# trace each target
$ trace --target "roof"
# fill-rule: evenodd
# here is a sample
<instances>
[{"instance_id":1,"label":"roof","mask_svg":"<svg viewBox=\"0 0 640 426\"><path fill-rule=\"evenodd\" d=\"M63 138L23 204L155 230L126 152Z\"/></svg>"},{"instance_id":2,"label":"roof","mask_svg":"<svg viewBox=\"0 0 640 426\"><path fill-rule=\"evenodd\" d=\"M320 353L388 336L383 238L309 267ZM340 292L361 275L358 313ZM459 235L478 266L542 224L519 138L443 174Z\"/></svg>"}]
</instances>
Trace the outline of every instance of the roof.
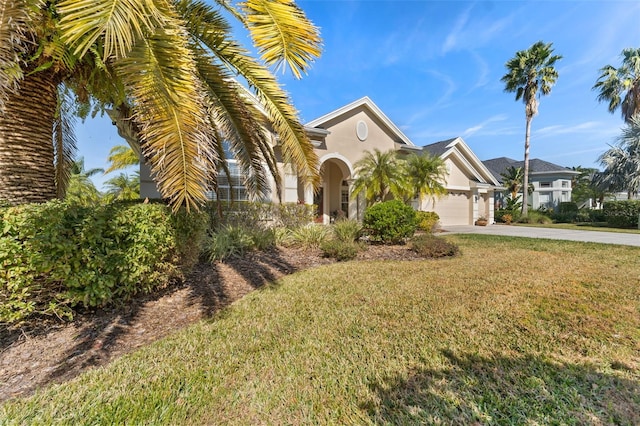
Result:
<instances>
[{"instance_id":1,"label":"roof","mask_svg":"<svg viewBox=\"0 0 640 426\"><path fill-rule=\"evenodd\" d=\"M311 121L305 124L305 128L322 128L328 122L357 108L364 107L383 123L397 137L398 141L407 145L416 146L381 110L369 97L365 96L347 105L341 107L331 112Z\"/></svg>"},{"instance_id":2,"label":"roof","mask_svg":"<svg viewBox=\"0 0 640 426\"><path fill-rule=\"evenodd\" d=\"M433 156L440 156L445 153L448 149L450 144L458 138L452 138L446 140L437 142L424 146L423 149Z\"/></svg>"},{"instance_id":3,"label":"roof","mask_svg":"<svg viewBox=\"0 0 640 426\"><path fill-rule=\"evenodd\" d=\"M505 157L500 157L483 161L483 163L494 175L501 183L502 181L501 174L505 172L509 167L522 168L524 167L524 161L520 161ZM580 174L566 167L535 158L529 161L530 174L550 174L557 173Z\"/></svg>"}]
</instances>

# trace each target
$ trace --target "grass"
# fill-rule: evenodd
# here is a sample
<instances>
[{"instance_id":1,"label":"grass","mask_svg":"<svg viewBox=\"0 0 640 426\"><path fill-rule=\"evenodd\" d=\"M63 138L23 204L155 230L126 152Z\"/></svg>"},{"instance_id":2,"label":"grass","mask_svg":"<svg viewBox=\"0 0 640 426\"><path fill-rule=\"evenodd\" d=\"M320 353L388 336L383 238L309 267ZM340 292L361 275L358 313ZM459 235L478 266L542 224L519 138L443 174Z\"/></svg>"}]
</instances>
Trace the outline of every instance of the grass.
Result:
<instances>
[{"instance_id":1,"label":"grass","mask_svg":"<svg viewBox=\"0 0 640 426\"><path fill-rule=\"evenodd\" d=\"M552 228L574 230L607 232L640 234L640 230L633 228L618 228L607 226L606 223L560 223L546 224L524 223L514 223L511 225L522 226L535 227Z\"/></svg>"},{"instance_id":2,"label":"grass","mask_svg":"<svg viewBox=\"0 0 640 426\"><path fill-rule=\"evenodd\" d=\"M640 261L640 249L619 246L475 235L454 235L446 238L460 245L462 256L440 260L401 262L344 262L297 273L249 295L219 315L62 385L50 387L30 398L7 402L0 409L0 423L16 424L426 424L640 424Z\"/></svg>"}]
</instances>

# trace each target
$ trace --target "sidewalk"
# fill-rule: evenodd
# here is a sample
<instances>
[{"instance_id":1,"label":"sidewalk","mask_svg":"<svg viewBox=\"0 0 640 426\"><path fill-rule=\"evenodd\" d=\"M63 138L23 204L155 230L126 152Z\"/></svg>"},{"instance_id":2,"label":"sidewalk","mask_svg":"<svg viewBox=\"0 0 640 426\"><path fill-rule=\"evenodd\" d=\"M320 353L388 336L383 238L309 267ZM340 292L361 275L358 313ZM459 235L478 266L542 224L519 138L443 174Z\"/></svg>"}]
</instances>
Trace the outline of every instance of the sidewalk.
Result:
<instances>
[{"instance_id":1,"label":"sidewalk","mask_svg":"<svg viewBox=\"0 0 640 426\"><path fill-rule=\"evenodd\" d=\"M495 224L487 226L473 226L469 225L453 226L446 226L442 227L443 234L466 233L509 236L533 238L539 238L588 242L634 246L640 246L640 234L592 231L569 230L553 228L544 228L521 226L514 226Z\"/></svg>"}]
</instances>

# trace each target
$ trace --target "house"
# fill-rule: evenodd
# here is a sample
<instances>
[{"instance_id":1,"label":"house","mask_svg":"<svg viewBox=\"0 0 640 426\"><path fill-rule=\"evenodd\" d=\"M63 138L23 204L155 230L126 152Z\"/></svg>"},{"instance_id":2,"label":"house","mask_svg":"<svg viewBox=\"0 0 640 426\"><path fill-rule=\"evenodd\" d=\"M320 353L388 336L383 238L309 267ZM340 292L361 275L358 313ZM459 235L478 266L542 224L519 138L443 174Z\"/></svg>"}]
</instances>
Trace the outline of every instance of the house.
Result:
<instances>
[{"instance_id":1,"label":"house","mask_svg":"<svg viewBox=\"0 0 640 426\"><path fill-rule=\"evenodd\" d=\"M283 202L313 204L317 206L318 222L328 223L339 213L350 218L362 218L366 204L362 194L356 197L350 192L356 176L355 165L366 153L377 149L381 151L395 150L402 154L429 152L442 158L446 162L447 180L444 184L448 195L427 204L426 210L438 212L442 225L470 225L481 215L493 223L494 191L500 184L494 175L476 156L461 138L455 138L421 147L416 145L366 96L307 123L305 128L319 159L321 182L315 193L310 187L306 187L289 167L281 164L282 193L277 194L274 183L269 199L275 203L280 197ZM221 175L218 183L221 199L229 199L233 190L234 200L246 200L246 193L241 185L242 180L233 160L229 160L232 181L228 183L226 177ZM158 198L159 194L150 174L149 167L141 163L141 197Z\"/></svg>"},{"instance_id":2,"label":"house","mask_svg":"<svg viewBox=\"0 0 640 426\"><path fill-rule=\"evenodd\" d=\"M529 181L533 187L533 191L528 197L528 203L532 209L544 208L542 209L557 208L560 202L567 202L571 201L572 179L580 173L562 166L538 159L531 159L529 163ZM524 168L524 162L515 160L505 157L501 157L483 161L486 167L491 171L502 187L503 177L500 175L506 172L509 167ZM496 194L496 201L500 204L506 190L502 190L502 194Z\"/></svg>"}]
</instances>

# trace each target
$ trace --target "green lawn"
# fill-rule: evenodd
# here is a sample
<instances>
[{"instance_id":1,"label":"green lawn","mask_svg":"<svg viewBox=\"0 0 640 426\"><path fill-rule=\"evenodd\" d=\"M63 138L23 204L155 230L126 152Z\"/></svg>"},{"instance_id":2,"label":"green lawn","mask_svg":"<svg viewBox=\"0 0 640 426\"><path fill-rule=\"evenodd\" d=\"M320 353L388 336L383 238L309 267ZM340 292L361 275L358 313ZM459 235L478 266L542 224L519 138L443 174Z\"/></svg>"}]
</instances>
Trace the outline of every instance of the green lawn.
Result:
<instances>
[{"instance_id":1,"label":"green lawn","mask_svg":"<svg viewBox=\"0 0 640 426\"><path fill-rule=\"evenodd\" d=\"M620 228L610 227L603 223L581 223L577 224L571 223L538 224L515 223L512 225L521 226L553 228L589 231L611 232L618 233L627 233L640 234L640 229Z\"/></svg>"},{"instance_id":2,"label":"green lawn","mask_svg":"<svg viewBox=\"0 0 640 426\"><path fill-rule=\"evenodd\" d=\"M296 273L267 288L252 293L219 315L64 385L49 388L28 399L8 402L0 408L0 423L47 424L487 424L640 424L640 248L502 237L455 235L446 238L461 245L462 255L453 259L406 262L345 262Z\"/></svg>"}]
</instances>

